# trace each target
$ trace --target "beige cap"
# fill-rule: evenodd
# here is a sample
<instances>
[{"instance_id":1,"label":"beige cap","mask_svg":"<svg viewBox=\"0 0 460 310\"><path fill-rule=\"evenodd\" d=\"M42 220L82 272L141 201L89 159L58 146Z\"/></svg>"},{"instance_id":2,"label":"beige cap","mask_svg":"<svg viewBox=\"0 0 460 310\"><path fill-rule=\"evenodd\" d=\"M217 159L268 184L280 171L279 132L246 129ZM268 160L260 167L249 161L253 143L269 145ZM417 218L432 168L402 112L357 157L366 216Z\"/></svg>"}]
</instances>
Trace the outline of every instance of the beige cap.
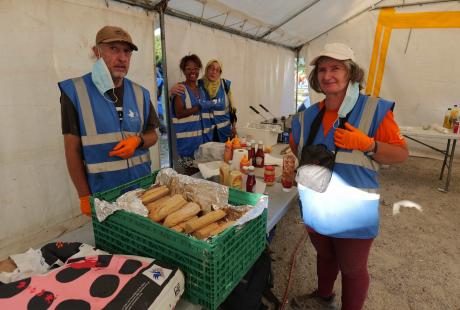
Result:
<instances>
[{"instance_id":1,"label":"beige cap","mask_svg":"<svg viewBox=\"0 0 460 310\"><path fill-rule=\"evenodd\" d=\"M100 29L97 33L96 38L96 44L114 42L125 42L129 44L133 50L137 51L138 49L136 45L132 42L132 38L131 37L126 31L119 27L113 26L104 26L104 27Z\"/></svg>"},{"instance_id":2,"label":"beige cap","mask_svg":"<svg viewBox=\"0 0 460 310\"><path fill-rule=\"evenodd\" d=\"M309 64L312 66L316 65L317 60L321 57L324 56L339 60L350 60L355 61L355 58L353 50L348 46L344 44L340 43L329 43L331 44L326 44L323 49Z\"/></svg>"}]
</instances>

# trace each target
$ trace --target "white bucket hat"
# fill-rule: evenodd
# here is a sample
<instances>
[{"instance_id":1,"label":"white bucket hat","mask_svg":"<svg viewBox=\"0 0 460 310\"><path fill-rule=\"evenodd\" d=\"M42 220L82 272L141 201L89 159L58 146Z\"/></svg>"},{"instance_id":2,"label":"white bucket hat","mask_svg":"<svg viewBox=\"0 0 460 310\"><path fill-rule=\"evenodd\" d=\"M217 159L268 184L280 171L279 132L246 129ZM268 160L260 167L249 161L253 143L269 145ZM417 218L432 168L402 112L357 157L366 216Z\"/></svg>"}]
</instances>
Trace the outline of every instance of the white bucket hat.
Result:
<instances>
[{"instance_id":1,"label":"white bucket hat","mask_svg":"<svg viewBox=\"0 0 460 310\"><path fill-rule=\"evenodd\" d=\"M348 46L344 44L340 43L329 43L331 44L326 44L321 52L314 58L309 62L310 66L314 66L319 58L323 56L326 56L334 59L341 60L346 60L351 59L349 60L355 61L355 58L353 50Z\"/></svg>"}]
</instances>

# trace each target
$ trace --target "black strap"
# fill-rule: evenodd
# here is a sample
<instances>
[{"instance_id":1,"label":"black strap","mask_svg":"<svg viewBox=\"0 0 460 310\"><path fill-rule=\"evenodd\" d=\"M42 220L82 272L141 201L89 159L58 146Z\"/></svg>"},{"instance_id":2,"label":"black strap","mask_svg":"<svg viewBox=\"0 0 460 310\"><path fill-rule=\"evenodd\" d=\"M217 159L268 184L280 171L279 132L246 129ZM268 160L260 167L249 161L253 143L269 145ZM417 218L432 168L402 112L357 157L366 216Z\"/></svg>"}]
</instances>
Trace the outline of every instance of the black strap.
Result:
<instances>
[{"instance_id":1,"label":"black strap","mask_svg":"<svg viewBox=\"0 0 460 310\"><path fill-rule=\"evenodd\" d=\"M223 83L225 92L228 96L229 88L227 84L227 82L224 78L223 81Z\"/></svg>"},{"instance_id":2,"label":"black strap","mask_svg":"<svg viewBox=\"0 0 460 310\"><path fill-rule=\"evenodd\" d=\"M323 106L313 121L311 126L309 136L306 144L304 145L306 146L311 145L313 141L316 136L322 121L324 115L326 110L324 106Z\"/></svg>"},{"instance_id":3,"label":"black strap","mask_svg":"<svg viewBox=\"0 0 460 310\"><path fill-rule=\"evenodd\" d=\"M325 106L323 106L313 121L311 125L309 136L307 142L305 146L311 145L318 132L320 126L324 115L325 113ZM347 117L341 118L339 120L339 128L345 129L344 124L348 121L349 115L351 114L351 110L346 116Z\"/></svg>"}]
</instances>

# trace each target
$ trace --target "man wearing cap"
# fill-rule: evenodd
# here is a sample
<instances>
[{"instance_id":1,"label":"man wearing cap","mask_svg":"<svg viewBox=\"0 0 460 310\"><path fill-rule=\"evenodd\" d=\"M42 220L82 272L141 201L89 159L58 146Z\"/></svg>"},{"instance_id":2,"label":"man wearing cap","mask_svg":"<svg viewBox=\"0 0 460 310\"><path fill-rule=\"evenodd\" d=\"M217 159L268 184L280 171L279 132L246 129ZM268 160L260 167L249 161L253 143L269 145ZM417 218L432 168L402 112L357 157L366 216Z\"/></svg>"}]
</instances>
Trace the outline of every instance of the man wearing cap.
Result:
<instances>
[{"instance_id":1,"label":"man wearing cap","mask_svg":"<svg viewBox=\"0 0 460 310\"><path fill-rule=\"evenodd\" d=\"M80 207L83 214L91 215L89 199L90 194L107 190L149 174L151 162L148 148L157 142L158 117L150 100L150 95L148 90L126 78L129 68L132 51L139 50L127 32L121 28L113 26L106 26L98 31L93 52L97 59L90 73L58 83L61 93L60 101L66 160L69 173L80 198Z\"/></svg>"}]
</instances>

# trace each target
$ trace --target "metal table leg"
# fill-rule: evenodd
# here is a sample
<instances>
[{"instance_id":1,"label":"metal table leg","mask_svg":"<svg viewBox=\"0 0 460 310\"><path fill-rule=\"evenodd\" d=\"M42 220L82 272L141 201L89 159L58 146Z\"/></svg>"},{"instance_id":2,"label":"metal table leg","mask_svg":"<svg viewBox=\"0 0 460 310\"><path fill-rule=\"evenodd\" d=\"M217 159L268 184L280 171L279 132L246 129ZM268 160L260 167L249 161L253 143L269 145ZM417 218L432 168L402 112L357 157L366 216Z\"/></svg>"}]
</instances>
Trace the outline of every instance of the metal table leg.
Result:
<instances>
[{"instance_id":1,"label":"metal table leg","mask_svg":"<svg viewBox=\"0 0 460 310\"><path fill-rule=\"evenodd\" d=\"M449 139L448 138L447 145L445 152L442 154L444 154L444 158L440 175L439 180L442 180L444 172L444 170L447 164L447 160L449 156L450 152L450 146L451 140ZM456 141L455 139L454 142Z\"/></svg>"},{"instance_id":2,"label":"metal table leg","mask_svg":"<svg viewBox=\"0 0 460 310\"><path fill-rule=\"evenodd\" d=\"M446 181L444 188L440 188L439 190L446 193L448 192L448 189L450 184L451 174L453 166L454 152L455 154L456 139L453 139L452 146L452 148L449 155L450 157L448 166L448 173ZM450 143L450 138L449 141ZM444 169L444 166L443 167Z\"/></svg>"}]
</instances>

